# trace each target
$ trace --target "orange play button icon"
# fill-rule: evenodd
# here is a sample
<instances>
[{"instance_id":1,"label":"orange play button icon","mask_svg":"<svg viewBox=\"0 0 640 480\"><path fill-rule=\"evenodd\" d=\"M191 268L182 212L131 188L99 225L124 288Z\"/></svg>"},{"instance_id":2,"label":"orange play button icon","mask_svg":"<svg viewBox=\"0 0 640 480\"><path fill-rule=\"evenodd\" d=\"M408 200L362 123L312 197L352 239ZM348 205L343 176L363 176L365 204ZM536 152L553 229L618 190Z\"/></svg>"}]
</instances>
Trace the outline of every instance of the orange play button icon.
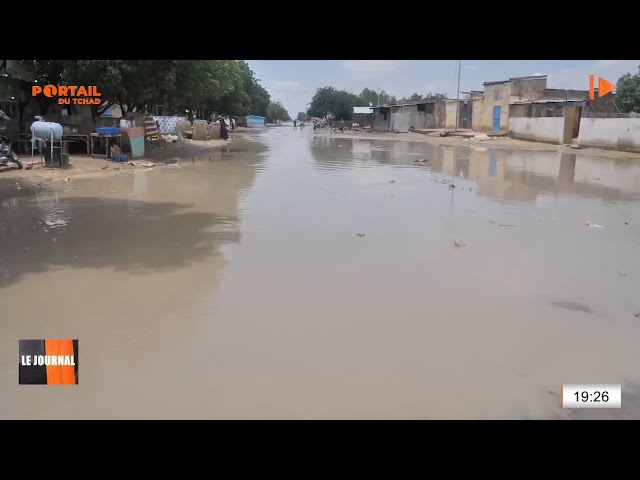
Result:
<instances>
[{"instance_id":1,"label":"orange play button icon","mask_svg":"<svg viewBox=\"0 0 640 480\"><path fill-rule=\"evenodd\" d=\"M612 92L616 89L615 85L600 77L598 83L599 88L598 89L598 95L600 98ZM589 99L593 101L595 97L594 86L595 81L595 77L593 74L589 76Z\"/></svg>"},{"instance_id":2,"label":"orange play button icon","mask_svg":"<svg viewBox=\"0 0 640 480\"><path fill-rule=\"evenodd\" d=\"M599 80L598 97L602 97L612 92L616 89L616 85L615 85L600 77Z\"/></svg>"}]
</instances>

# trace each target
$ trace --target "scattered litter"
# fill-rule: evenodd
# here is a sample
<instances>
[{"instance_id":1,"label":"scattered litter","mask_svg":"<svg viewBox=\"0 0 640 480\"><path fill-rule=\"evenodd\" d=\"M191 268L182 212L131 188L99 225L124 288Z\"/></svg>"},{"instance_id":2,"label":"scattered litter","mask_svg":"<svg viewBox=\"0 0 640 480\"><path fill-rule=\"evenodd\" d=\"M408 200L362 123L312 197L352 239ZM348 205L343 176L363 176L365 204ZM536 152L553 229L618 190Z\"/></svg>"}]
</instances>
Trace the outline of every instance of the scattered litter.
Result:
<instances>
[{"instance_id":1,"label":"scattered litter","mask_svg":"<svg viewBox=\"0 0 640 480\"><path fill-rule=\"evenodd\" d=\"M486 135L477 135L473 137L473 140L479 141L483 141L492 140L493 138Z\"/></svg>"},{"instance_id":2,"label":"scattered litter","mask_svg":"<svg viewBox=\"0 0 640 480\"><path fill-rule=\"evenodd\" d=\"M489 223L494 223L492 224L498 223L494 220L489 220Z\"/></svg>"},{"instance_id":3,"label":"scattered litter","mask_svg":"<svg viewBox=\"0 0 640 480\"><path fill-rule=\"evenodd\" d=\"M640 313L636 313L635 316L636 318L640 318Z\"/></svg>"},{"instance_id":4,"label":"scattered litter","mask_svg":"<svg viewBox=\"0 0 640 480\"><path fill-rule=\"evenodd\" d=\"M472 191L472 188L469 188L469 191Z\"/></svg>"},{"instance_id":5,"label":"scattered litter","mask_svg":"<svg viewBox=\"0 0 640 480\"><path fill-rule=\"evenodd\" d=\"M366 236L366 234L362 233L356 233L356 236L361 237L361 238Z\"/></svg>"},{"instance_id":6,"label":"scattered litter","mask_svg":"<svg viewBox=\"0 0 640 480\"><path fill-rule=\"evenodd\" d=\"M133 166L139 166L148 167L152 167L156 165L154 162L144 161L130 161L129 164Z\"/></svg>"},{"instance_id":7,"label":"scattered litter","mask_svg":"<svg viewBox=\"0 0 640 480\"><path fill-rule=\"evenodd\" d=\"M579 149L581 148L577 145L572 145L574 144L570 145L569 144L570 148L575 149Z\"/></svg>"},{"instance_id":8,"label":"scattered litter","mask_svg":"<svg viewBox=\"0 0 640 480\"><path fill-rule=\"evenodd\" d=\"M102 169L104 170L109 168L109 166L107 165L105 166L103 166Z\"/></svg>"},{"instance_id":9,"label":"scattered litter","mask_svg":"<svg viewBox=\"0 0 640 480\"><path fill-rule=\"evenodd\" d=\"M585 221L585 226L592 228L606 228L602 225L593 223L591 221L587 221L586 223Z\"/></svg>"},{"instance_id":10,"label":"scattered litter","mask_svg":"<svg viewBox=\"0 0 640 480\"><path fill-rule=\"evenodd\" d=\"M391 181L388 182L391 183L393 184L397 182L395 180L391 180Z\"/></svg>"},{"instance_id":11,"label":"scattered litter","mask_svg":"<svg viewBox=\"0 0 640 480\"><path fill-rule=\"evenodd\" d=\"M455 185L454 184L450 184L449 187L449 189L455 189Z\"/></svg>"},{"instance_id":12,"label":"scattered litter","mask_svg":"<svg viewBox=\"0 0 640 480\"><path fill-rule=\"evenodd\" d=\"M497 226L504 227L517 227L520 225L510 224L500 224Z\"/></svg>"},{"instance_id":13,"label":"scattered litter","mask_svg":"<svg viewBox=\"0 0 640 480\"><path fill-rule=\"evenodd\" d=\"M66 178L66 179L63 180L65 181L70 181L71 179L70 178Z\"/></svg>"},{"instance_id":14,"label":"scattered litter","mask_svg":"<svg viewBox=\"0 0 640 480\"><path fill-rule=\"evenodd\" d=\"M424 163L428 162L428 159L426 158L422 158L424 159L415 160L414 162L420 163Z\"/></svg>"},{"instance_id":15,"label":"scattered litter","mask_svg":"<svg viewBox=\"0 0 640 480\"><path fill-rule=\"evenodd\" d=\"M624 271L620 270L619 269L618 274L621 276L626 276L626 273Z\"/></svg>"},{"instance_id":16,"label":"scattered litter","mask_svg":"<svg viewBox=\"0 0 640 480\"><path fill-rule=\"evenodd\" d=\"M625 225L629 225L629 223L627 222L625 222Z\"/></svg>"},{"instance_id":17,"label":"scattered litter","mask_svg":"<svg viewBox=\"0 0 640 480\"><path fill-rule=\"evenodd\" d=\"M454 246L459 247L466 247L467 245L464 241L460 240L455 240L454 242Z\"/></svg>"},{"instance_id":18,"label":"scattered litter","mask_svg":"<svg viewBox=\"0 0 640 480\"><path fill-rule=\"evenodd\" d=\"M52 241L55 242L58 240L56 238L52 238Z\"/></svg>"}]
</instances>

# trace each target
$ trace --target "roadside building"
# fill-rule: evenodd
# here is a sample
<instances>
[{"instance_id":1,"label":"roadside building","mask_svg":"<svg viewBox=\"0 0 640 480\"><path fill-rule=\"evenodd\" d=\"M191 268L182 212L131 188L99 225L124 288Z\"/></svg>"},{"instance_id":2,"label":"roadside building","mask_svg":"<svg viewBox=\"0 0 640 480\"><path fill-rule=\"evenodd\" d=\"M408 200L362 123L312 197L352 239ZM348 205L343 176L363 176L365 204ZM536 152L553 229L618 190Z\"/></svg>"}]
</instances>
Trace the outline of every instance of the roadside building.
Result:
<instances>
[{"instance_id":1,"label":"roadside building","mask_svg":"<svg viewBox=\"0 0 640 480\"><path fill-rule=\"evenodd\" d=\"M640 151L640 119L633 114L621 114L615 104L615 93L599 98L596 90L593 101L589 99L589 92L585 90L569 90L545 89L545 98L531 101L516 101L509 105L509 135L515 138L561 144L570 144L633 151Z\"/></svg>"},{"instance_id":2,"label":"roadside building","mask_svg":"<svg viewBox=\"0 0 640 480\"><path fill-rule=\"evenodd\" d=\"M371 127L373 122L373 109L370 107L354 107L352 115L352 125L362 127Z\"/></svg>"},{"instance_id":3,"label":"roadside building","mask_svg":"<svg viewBox=\"0 0 640 480\"><path fill-rule=\"evenodd\" d=\"M445 127L446 109L446 100L442 99L430 99L399 104L385 105L373 108L373 130L388 131L398 133L408 132L412 130L437 129Z\"/></svg>"},{"instance_id":4,"label":"roadside building","mask_svg":"<svg viewBox=\"0 0 640 480\"><path fill-rule=\"evenodd\" d=\"M484 88L482 95L472 95L473 100L472 115L472 130L496 133L506 133L509 125L509 109L511 104L517 101L525 101L543 99L546 87L547 77L545 76L514 77L507 80L486 82L483 84Z\"/></svg>"}]
</instances>

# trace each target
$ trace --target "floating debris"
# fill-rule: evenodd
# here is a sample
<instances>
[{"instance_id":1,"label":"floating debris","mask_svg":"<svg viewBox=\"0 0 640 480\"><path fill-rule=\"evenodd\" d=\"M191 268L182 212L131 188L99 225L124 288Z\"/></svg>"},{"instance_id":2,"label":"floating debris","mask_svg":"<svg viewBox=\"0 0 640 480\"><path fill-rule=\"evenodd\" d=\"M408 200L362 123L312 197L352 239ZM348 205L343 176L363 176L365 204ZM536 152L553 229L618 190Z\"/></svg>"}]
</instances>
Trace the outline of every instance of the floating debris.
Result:
<instances>
[{"instance_id":1,"label":"floating debris","mask_svg":"<svg viewBox=\"0 0 640 480\"><path fill-rule=\"evenodd\" d=\"M110 166L106 165L101 168L104 170L110 168L108 167Z\"/></svg>"},{"instance_id":2,"label":"floating debris","mask_svg":"<svg viewBox=\"0 0 640 480\"><path fill-rule=\"evenodd\" d=\"M456 188L454 184L453 183L449 185L449 189L454 189Z\"/></svg>"},{"instance_id":3,"label":"floating debris","mask_svg":"<svg viewBox=\"0 0 640 480\"><path fill-rule=\"evenodd\" d=\"M459 247L466 247L467 245L464 241L460 240L455 240L454 242L454 246Z\"/></svg>"},{"instance_id":4,"label":"floating debris","mask_svg":"<svg viewBox=\"0 0 640 480\"><path fill-rule=\"evenodd\" d=\"M395 180L391 180L390 179L389 183L393 184L397 182Z\"/></svg>"},{"instance_id":5,"label":"floating debris","mask_svg":"<svg viewBox=\"0 0 640 480\"><path fill-rule=\"evenodd\" d=\"M626 276L626 273L624 271L620 270L619 269L618 274L621 276Z\"/></svg>"},{"instance_id":6,"label":"floating debris","mask_svg":"<svg viewBox=\"0 0 640 480\"><path fill-rule=\"evenodd\" d=\"M498 223L494 220L489 220L489 223L494 223L492 224Z\"/></svg>"},{"instance_id":7,"label":"floating debris","mask_svg":"<svg viewBox=\"0 0 640 480\"><path fill-rule=\"evenodd\" d=\"M418 163L427 163L428 161L427 157L422 159L416 160L413 162Z\"/></svg>"},{"instance_id":8,"label":"floating debris","mask_svg":"<svg viewBox=\"0 0 640 480\"><path fill-rule=\"evenodd\" d=\"M635 316L636 318L640 318L640 313L636 313Z\"/></svg>"},{"instance_id":9,"label":"floating debris","mask_svg":"<svg viewBox=\"0 0 640 480\"><path fill-rule=\"evenodd\" d=\"M357 236L361 238L366 236L366 234L362 233L356 233L356 237Z\"/></svg>"},{"instance_id":10,"label":"floating debris","mask_svg":"<svg viewBox=\"0 0 640 480\"><path fill-rule=\"evenodd\" d=\"M585 221L585 226L589 227L590 228L605 228L604 226L599 224L593 223L591 221L587 221L586 223Z\"/></svg>"}]
</instances>

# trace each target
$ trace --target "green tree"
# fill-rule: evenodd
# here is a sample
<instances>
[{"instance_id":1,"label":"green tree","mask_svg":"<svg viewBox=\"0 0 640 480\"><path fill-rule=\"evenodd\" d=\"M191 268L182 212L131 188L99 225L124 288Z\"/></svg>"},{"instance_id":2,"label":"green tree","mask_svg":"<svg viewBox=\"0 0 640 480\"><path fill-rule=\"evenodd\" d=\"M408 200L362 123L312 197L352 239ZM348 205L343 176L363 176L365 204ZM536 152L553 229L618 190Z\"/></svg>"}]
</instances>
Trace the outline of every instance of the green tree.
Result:
<instances>
[{"instance_id":1,"label":"green tree","mask_svg":"<svg viewBox=\"0 0 640 480\"><path fill-rule=\"evenodd\" d=\"M270 123L277 123L280 121L287 121L291 120L291 119L287 111L280 101L272 101L269 105L267 111L267 121Z\"/></svg>"},{"instance_id":2,"label":"green tree","mask_svg":"<svg viewBox=\"0 0 640 480\"><path fill-rule=\"evenodd\" d=\"M374 106L387 104L396 102L395 96L391 96L383 90L378 91L366 88L360 93L360 94L357 98L356 106Z\"/></svg>"},{"instance_id":3,"label":"green tree","mask_svg":"<svg viewBox=\"0 0 640 480\"><path fill-rule=\"evenodd\" d=\"M234 87L226 93L219 101L213 101L209 103L209 107L214 110L233 115L242 116L252 114L263 116L267 116L267 110L270 100L270 94L260 85L253 72L245 61L239 60L235 62L232 82Z\"/></svg>"},{"instance_id":4,"label":"green tree","mask_svg":"<svg viewBox=\"0 0 640 480\"><path fill-rule=\"evenodd\" d=\"M297 121L305 121L307 118L307 114L304 112L298 112L297 117L296 116Z\"/></svg>"},{"instance_id":5,"label":"green tree","mask_svg":"<svg viewBox=\"0 0 640 480\"><path fill-rule=\"evenodd\" d=\"M621 112L627 113L630 112L640 112L640 67L638 67L638 74L633 75L629 73L623 75L618 81L616 85L616 91L615 102Z\"/></svg>"},{"instance_id":6,"label":"green tree","mask_svg":"<svg viewBox=\"0 0 640 480\"><path fill-rule=\"evenodd\" d=\"M353 108L357 102L358 98L352 93L342 90L337 90L332 87L324 87L317 90L310 104L307 114L311 116L326 118L330 117L337 120L348 120L352 118Z\"/></svg>"}]
</instances>

